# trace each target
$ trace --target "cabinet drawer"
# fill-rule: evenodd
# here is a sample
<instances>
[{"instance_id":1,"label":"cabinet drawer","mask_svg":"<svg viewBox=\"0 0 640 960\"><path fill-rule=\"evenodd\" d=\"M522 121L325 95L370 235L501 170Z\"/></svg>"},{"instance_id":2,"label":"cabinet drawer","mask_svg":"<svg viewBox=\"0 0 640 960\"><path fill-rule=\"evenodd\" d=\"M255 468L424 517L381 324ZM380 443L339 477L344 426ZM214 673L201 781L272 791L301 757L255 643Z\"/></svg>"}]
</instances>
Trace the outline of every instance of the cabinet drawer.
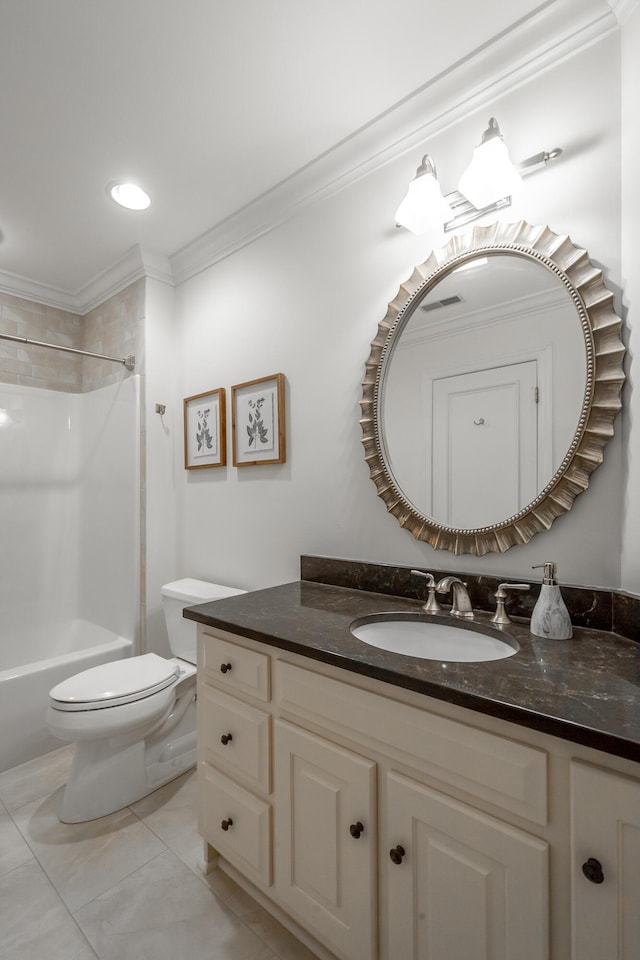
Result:
<instances>
[{"instance_id":1,"label":"cabinet drawer","mask_svg":"<svg viewBox=\"0 0 640 960\"><path fill-rule=\"evenodd\" d=\"M269 886L271 882L271 809L269 804L253 795L203 761L198 766L199 809L198 816L198 829L208 843L240 871L261 886Z\"/></svg>"},{"instance_id":2,"label":"cabinet drawer","mask_svg":"<svg viewBox=\"0 0 640 960\"><path fill-rule=\"evenodd\" d=\"M281 705L304 718L315 719L346 736L351 735L385 752L392 758L495 805L539 824L547 824L547 756L544 751L469 726L317 674L285 662L277 662L275 677L276 696Z\"/></svg>"},{"instance_id":3,"label":"cabinet drawer","mask_svg":"<svg viewBox=\"0 0 640 960\"><path fill-rule=\"evenodd\" d=\"M239 775L266 793L270 792L270 716L265 712L210 687L201 685L198 699L198 737L200 748L200 758L231 773Z\"/></svg>"},{"instance_id":4,"label":"cabinet drawer","mask_svg":"<svg viewBox=\"0 0 640 960\"><path fill-rule=\"evenodd\" d=\"M267 703L270 698L270 673L269 669L270 659L268 655L248 649L213 633L208 629L200 627L199 632L198 666L199 672L206 681L227 690L240 693Z\"/></svg>"}]
</instances>

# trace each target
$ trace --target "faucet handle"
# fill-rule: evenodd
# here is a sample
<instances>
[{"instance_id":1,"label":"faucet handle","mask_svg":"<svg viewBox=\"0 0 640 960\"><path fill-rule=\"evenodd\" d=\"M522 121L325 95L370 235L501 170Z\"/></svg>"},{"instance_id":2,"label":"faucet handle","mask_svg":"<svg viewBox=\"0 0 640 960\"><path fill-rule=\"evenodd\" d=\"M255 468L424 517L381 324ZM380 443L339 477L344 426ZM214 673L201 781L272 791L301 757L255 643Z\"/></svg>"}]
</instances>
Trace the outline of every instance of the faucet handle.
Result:
<instances>
[{"instance_id":1,"label":"faucet handle","mask_svg":"<svg viewBox=\"0 0 640 960\"><path fill-rule=\"evenodd\" d=\"M426 578L428 590L428 595L426 603L422 607L423 611L430 614L436 614L441 611L441 607L436 598L436 585L433 573L416 570L410 570L411 574Z\"/></svg>"},{"instance_id":2,"label":"faucet handle","mask_svg":"<svg viewBox=\"0 0 640 960\"><path fill-rule=\"evenodd\" d=\"M507 591L512 590L530 590L530 584L522 583L511 583L505 582L500 584L495 594L496 602L496 610L493 617L491 618L491 622L502 624L508 624L512 622L505 610L505 601L508 595Z\"/></svg>"}]
</instances>

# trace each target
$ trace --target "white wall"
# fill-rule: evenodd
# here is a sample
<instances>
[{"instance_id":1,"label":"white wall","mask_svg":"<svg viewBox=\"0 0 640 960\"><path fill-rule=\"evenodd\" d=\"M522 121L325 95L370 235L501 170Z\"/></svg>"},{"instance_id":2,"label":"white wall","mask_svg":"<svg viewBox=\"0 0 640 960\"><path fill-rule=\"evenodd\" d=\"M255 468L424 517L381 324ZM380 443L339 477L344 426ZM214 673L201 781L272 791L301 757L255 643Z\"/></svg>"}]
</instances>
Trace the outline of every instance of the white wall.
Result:
<instances>
[{"instance_id":1,"label":"white wall","mask_svg":"<svg viewBox=\"0 0 640 960\"><path fill-rule=\"evenodd\" d=\"M158 280L148 279L146 283L145 328L144 425L143 431L146 521L141 532L144 561L142 571L143 602L142 607L142 649L164 656L170 655L161 601L161 586L175 579L176 563L176 460L181 464L182 420L182 405L176 384L180 368L179 347L176 335L174 289ZM156 404L165 404L166 410L162 416L155 411Z\"/></svg>"},{"instance_id":2,"label":"white wall","mask_svg":"<svg viewBox=\"0 0 640 960\"><path fill-rule=\"evenodd\" d=\"M640 389L638 370L638 361L640 357L640 322L637 304L640 299L640 273L638 269L638 259L640 211L640 181L638 177L638 157L640 153L640 125L638 121L638 92L640 85L640 5L636 5L622 32L622 187L624 197L622 223L622 261L621 282L627 329L627 370L628 380L624 394L626 409L626 425L625 434L627 462L626 487L623 504L622 574L621 585L624 590L636 594L640 593Z\"/></svg>"},{"instance_id":3,"label":"white wall","mask_svg":"<svg viewBox=\"0 0 640 960\"><path fill-rule=\"evenodd\" d=\"M360 440L360 385L371 340L400 283L429 252L424 241L394 228L394 212L424 151L435 157L444 192L453 189L490 115L496 116L515 160L558 145L565 151L560 161L528 179L526 191L506 216L549 225L588 249L592 260L604 266L606 283L616 291L620 286L620 62L618 34L611 35L577 56L544 73L413 151L315 206L182 285L177 292L177 308L183 351L179 398L282 371L287 379L288 460L284 465L184 472L181 468L181 438L175 437L174 452L178 466L178 574L201 577L251 589L297 579L301 552L529 578L532 564L555 559L563 582L616 587L620 581L622 458L621 421L586 494L546 533L504 555L456 558L414 540L388 515L369 478Z\"/></svg>"}]
</instances>

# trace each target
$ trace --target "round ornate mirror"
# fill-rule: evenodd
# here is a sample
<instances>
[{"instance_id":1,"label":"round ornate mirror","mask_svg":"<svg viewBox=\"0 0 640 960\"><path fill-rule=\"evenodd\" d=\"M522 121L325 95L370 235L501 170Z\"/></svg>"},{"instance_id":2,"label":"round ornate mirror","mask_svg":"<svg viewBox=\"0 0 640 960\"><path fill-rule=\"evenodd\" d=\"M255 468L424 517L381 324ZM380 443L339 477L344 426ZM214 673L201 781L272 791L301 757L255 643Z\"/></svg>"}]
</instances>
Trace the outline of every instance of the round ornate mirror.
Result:
<instances>
[{"instance_id":1,"label":"round ornate mirror","mask_svg":"<svg viewBox=\"0 0 640 960\"><path fill-rule=\"evenodd\" d=\"M416 269L392 301L373 341L363 384L363 442L371 476L388 509L413 536L437 548L479 555L524 543L572 506L574 498L587 487L590 473L599 465L621 403L624 349L620 336L620 320L613 310L613 294L604 287L601 271L591 263L586 252L549 229L524 223L498 223L455 237Z\"/></svg>"}]
</instances>

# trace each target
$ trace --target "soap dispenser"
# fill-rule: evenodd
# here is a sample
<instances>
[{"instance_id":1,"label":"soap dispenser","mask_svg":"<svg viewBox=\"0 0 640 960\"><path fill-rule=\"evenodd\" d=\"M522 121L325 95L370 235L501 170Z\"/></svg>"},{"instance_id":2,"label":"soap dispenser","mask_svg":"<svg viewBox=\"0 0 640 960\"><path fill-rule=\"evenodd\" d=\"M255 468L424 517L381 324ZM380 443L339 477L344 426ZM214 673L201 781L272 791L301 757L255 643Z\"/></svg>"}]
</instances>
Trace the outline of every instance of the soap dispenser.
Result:
<instances>
[{"instance_id":1,"label":"soap dispenser","mask_svg":"<svg viewBox=\"0 0 640 960\"><path fill-rule=\"evenodd\" d=\"M556 564L552 562L535 565L532 569L544 568L543 580L539 596L533 610L530 625L530 633L535 636L553 640L570 639L573 635L572 625L569 614L561 594L556 577Z\"/></svg>"}]
</instances>

